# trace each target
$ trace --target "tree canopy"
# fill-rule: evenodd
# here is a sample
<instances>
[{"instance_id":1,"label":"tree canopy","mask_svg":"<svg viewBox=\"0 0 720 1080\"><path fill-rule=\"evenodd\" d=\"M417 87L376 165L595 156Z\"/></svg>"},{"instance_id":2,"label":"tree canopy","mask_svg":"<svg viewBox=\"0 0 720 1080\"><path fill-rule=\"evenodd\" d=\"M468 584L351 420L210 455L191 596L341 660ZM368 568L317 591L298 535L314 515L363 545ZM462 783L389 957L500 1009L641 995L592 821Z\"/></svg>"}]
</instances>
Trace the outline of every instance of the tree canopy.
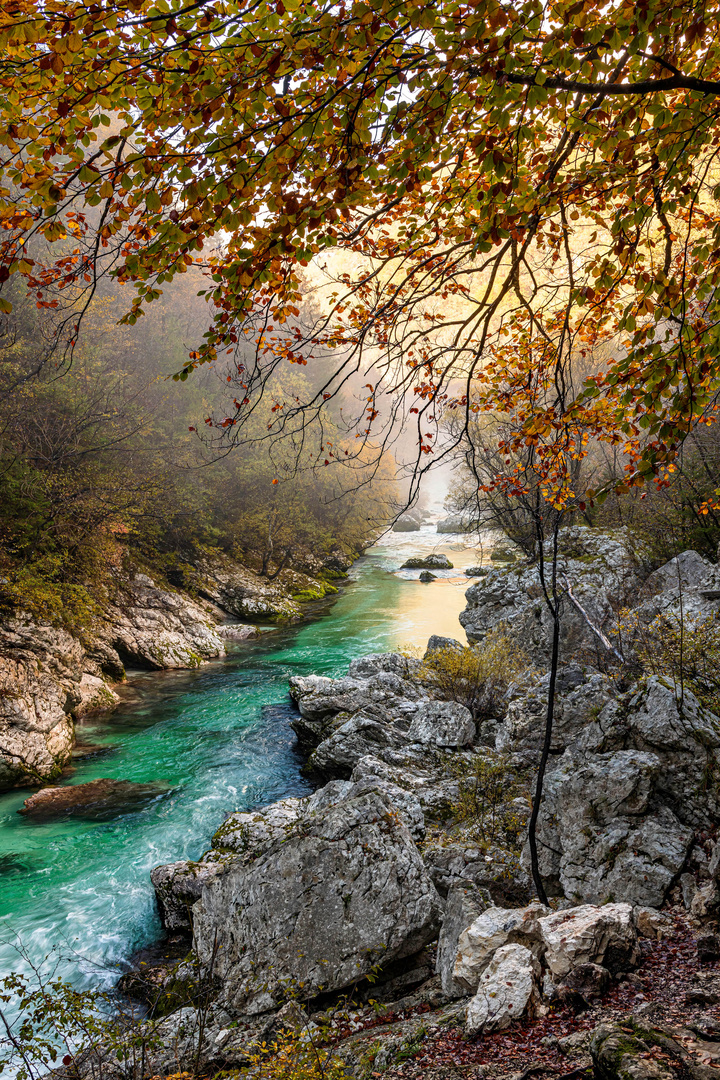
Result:
<instances>
[{"instance_id":1,"label":"tree canopy","mask_svg":"<svg viewBox=\"0 0 720 1080\"><path fill-rule=\"evenodd\" d=\"M719 9L704 2L564 0L419 0L198 0L8 0L0 16L1 184L0 280L23 275L38 304L58 306L58 340L71 350L86 300L104 273L135 285L125 320L132 324L175 276L197 261L206 269L209 329L177 374L184 379L197 365L250 344L254 359L240 363L240 390L227 423L241 427L257 392L281 363L312 364L316 353L336 350L337 364L304 398L282 403L273 424L283 430L316 417L358 373L367 381L357 434L374 439L402 413L416 423L418 460L432 453L449 409L469 424L478 410L508 416L502 450L530 453L545 496L561 506L573 497L573 465L592 439L618 444L626 454L627 485L667 469L681 440L699 419L711 420L719 384L720 172L717 164L720 105ZM335 282L314 325L301 328L296 319L304 276L325 259ZM513 468L502 481L512 491Z\"/></svg>"}]
</instances>

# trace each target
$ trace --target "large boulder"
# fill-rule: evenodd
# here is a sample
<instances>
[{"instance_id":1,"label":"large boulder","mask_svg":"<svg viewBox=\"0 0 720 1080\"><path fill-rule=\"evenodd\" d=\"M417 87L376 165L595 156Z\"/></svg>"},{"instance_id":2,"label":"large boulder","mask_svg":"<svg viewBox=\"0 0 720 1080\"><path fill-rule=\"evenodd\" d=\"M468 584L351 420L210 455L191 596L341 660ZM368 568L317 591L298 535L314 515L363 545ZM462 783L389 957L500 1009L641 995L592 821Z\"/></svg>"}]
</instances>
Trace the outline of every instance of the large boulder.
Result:
<instances>
[{"instance_id":1,"label":"large boulder","mask_svg":"<svg viewBox=\"0 0 720 1080\"><path fill-rule=\"evenodd\" d=\"M717 616L720 606L720 568L692 549L681 553L649 575L644 585L639 604L633 604L636 615L642 624L647 625L659 616L691 623Z\"/></svg>"},{"instance_id":2,"label":"large boulder","mask_svg":"<svg viewBox=\"0 0 720 1080\"><path fill-rule=\"evenodd\" d=\"M155 892L161 919L164 927L172 933L189 933L192 928L191 908L201 897L204 886L222 870L222 862L216 857L216 853L209 853L210 858L206 857L197 862L185 860L170 864L160 865L152 870L150 876Z\"/></svg>"},{"instance_id":3,"label":"large boulder","mask_svg":"<svg viewBox=\"0 0 720 1080\"><path fill-rule=\"evenodd\" d=\"M500 907L520 907L529 901L529 877L519 864L516 853L496 845L490 845L482 849L473 842L460 843L458 837L454 844L441 841L426 843L423 848L423 858L429 874L441 896L449 896L455 888L473 886L487 891L494 904Z\"/></svg>"},{"instance_id":4,"label":"large boulder","mask_svg":"<svg viewBox=\"0 0 720 1080\"><path fill-rule=\"evenodd\" d=\"M264 1011L300 988L306 997L351 986L377 965L414 954L436 935L442 906L409 832L388 803L375 791L302 818L294 829L249 865L239 860L228 861L223 873L207 884L192 914L198 958L207 970L213 964L226 1007L233 1013Z\"/></svg>"},{"instance_id":5,"label":"large boulder","mask_svg":"<svg viewBox=\"0 0 720 1080\"><path fill-rule=\"evenodd\" d=\"M446 518L439 520L436 525L436 532L443 534L464 534L473 531L477 528L477 523L472 521L471 517L464 517L460 515L453 515Z\"/></svg>"},{"instance_id":6,"label":"large boulder","mask_svg":"<svg viewBox=\"0 0 720 1080\"><path fill-rule=\"evenodd\" d=\"M298 604L288 597L287 593L278 580L271 582L231 559L218 550L207 554L199 564L193 584L200 595L211 601L223 610L241 619L267 619L280 622L296 619L302 614Z\"/></svg>"},{"instance_id":7,"label":"large boulder","mask_svg":"<svg viewBox=\"0 0 720 1080\"><path fill-rule=\"evenodd\" d=\"M532 1013L539 1001L538 981L539 965L529 949L519 944L507 944L498 949L481 977L477 992L469 1004L466 1016L466 1032L472 1036L504 1029L527 1013Z\"/></svg>"},{"instance_id":8,"label":"large boulder","mask_svg":"<svg viewBox=\"0 0 720 1080\"><path fill-rule=\"evenodd\" d=\"M24 614L20 614L0 625L0 790L19 786L38 785L55 779L69 762L74 740L74 720L90 713L113 708L119 699L102 676L102 670L97 660L89 657L82 643L67 631Z\"/></svg>"},{"instance_id":9,"label":"large boulder","mask_svg":"<svg viewBox=\"0 0 720 1080\"><path fill-rule=\"evenodd\" d=\"M245 861L250 861L260 855L278 841L282 841L305 808L307 801L291 797L279 801L261 809L249 812L236 812L229 815L212 838L212 848L218 851L230 852L242 856Z\"/></svg>"},{"instance_id":10,"label":"large boulder","mask_svg":"<svg viewBox=\"0 0 720 1080\"><path fill-rule=\"evenodd\" d=\"M564 749L546 779L538 830L541 871L571 900L598 903L611 899L659 908L684 866L694 830L712 828L720 819L720 799L714 785L706 781L720 770L720 719L704 709L688 689L679 702L675 688L656 676L643 680L625 695L613 694L609 679L593 674L572 690L558 695L558 727L552 744L557 754ZM537 760L539 734L531 722L542 714L542 695L535 689L511 704L496 745L527 765ZM529 855L527 848L522 859L527 867Z\"/></svg>"},{"instance_id":11,"label":"large boulder","mask_svg":"<svg viewBox=\"0 0 720 1080\"><path fill-rule=\"evenodd\" d=\"M637 591L645 576L645 562L628 529L619 529L611 533L584 527L573 527L564 531L561 538L560 573L567 576L577 599L595 625L607 631L614 622L618 608ZM482 641L486 634L501 623L508 624L528 656L536 662L547 662L552 637L549 612L544 601L538 568L536 564L494 568L477 584L466 591L467 606L459 618L471 643ZM563 613L561 641L561 652L564 659L595 659L598 652L598 644L583 615L568 603Z\"/></svg>"},{"instance_id":12,"label":"large boulder","mask_svg":"<svg viewBox=\"0 0 720 1080\"><path fill-rule=\"evenodd\" d=\"M407 736L408 741L444 748L469 746L476 738L476 728L470 710L458 702L434 701L420 706L414 714Z\"/></svg>"},{"instance_id":13,"label":"large boulder","mask_svg":"<svg viewBox=\"0 0 720 1080\"><path fill-rule=\"evenodd\" d=\"M436 958L436 973L439 975L443 992L447 998L462 997L467 993L467 986L458 982L453 975L457 958L458 941L461 934L489 905L487 894L473 886L470 882L453 886L448 893L438 943Z\"/></svg>"},{"instance_id":14,"label":"large boulder","mask_svg":"<svg viewBox=\"0 0 720 1080\"><path fill-rule=\"evenodd\" d=\"M438 820L445 820L459 801L459 780L445 776L442 771L433 769L428 750L416 755L411 748L402 752L386 749L378 749L376 753L363 755L355 765L350 778L353 782L368 778L379 778L406 791L416 798L425 816Z\"/></svg>"},{"instance_id":15,"label":"large boulder","mask_svg":"<svg viewBox=\"0 0 720 1080\"><path fill-rule=\"evenodd\" d=\"M114 650L123 665L149 669L194 668L206 661L225 654L225 641L216 626L220 612L209 603L159 586L146 574L136 574L133 578L119 580L116 595L104 610L95 632L98 639Z\"/></svg>"},{"instance_id":16,"label":"large boulder","mask_svg":"<svg viewBox=\"0 0 720 1080\"><path fill-rule=\"evenodd\" d=\"M708 777L720 773L720 718L703 708L692 693L686 688L680 702L678 690L664 679L652 675L621 700L615 700L600 712L595 723L585 729L579 742L580 751L595 753L629 747L653 754L658 763L654 784L655 800L670 808L683 823L696 828L707 828L720 821L720 798L714 784L708 784Z\"/></svg>"},{"instance_id":17,"label":"large boulder","mask_svg":"<svg viewBox=\"0 0 720 1080\"><path fill-rule=\"evenodd\" d=\"M539 932L545 949L544 961L554 979L563 980L574 968L590 963L602 965L613 973L627 970L638 962L639 956L631 904L614 903L602 906L586 905L545 915L539 919Z\"/></svg>"},{"instance_id":18,"label":"large boulder","mask_svg":"<svg viewBox=\"0 0 720 1080\"><path fill-rule=\"evenodd\" d=\"M629 749L592 755L573 747L565 752L555 770L547 776L538 827L540 869L544 877L556 882L566 897L577 902L602 903L610 899L658 908L683 865L692 840L692 830L683 825L668 807L656 804L653 797L661 766L658 755ZM527 845L523 853L524 866L530 862Z\"/></svg>"},{"instance_id":19,"label":"large boulder","mask_svg":"<svg viewBox=\"0 0 720 1080\"><path fill-rule=\"evenodd\" d=\"M554 757L574 743L610 702L616 702L617 693L611 678L596 672L587 673L576 667L569 666L560 670L557 680L551 751ZM513 755L518 764L535 766L540 756L545 734L545 719L547 710L548 676L531 672L514 688L504 717L497 727L495 738L495 749L500 753Z\"/></svg>"},{"instance_id":20,"label":"large boulder","mask_svg":"<svg viewBox=\"0 0 720 1080\"><path fill-rule=\"evenodd\" d=\"M343 801L349 801L373 791L377 792L393 807L401 821L405 824L414 839L421 840L425 834L425 821L422 806L416 795L382 776L369 774L357 779L345 781L341 780L331 781L304 801L304 810L308 813L313 813Z\"/></svg>"},{"instance_id":21,"label":"large boulder","mask_svg":"<svg viewBox=\"0 0 720 1080\"><path fill-rule=\"evenodd\" d=\"M342 712L353 714L362 709L374 709L400 716L414 713L418 701L427 700L428 694L417 684L391 670L381 669L363 676L353 674L337 679L314 675L308 676L292 676L289 681L290 694L297 704L301 714L305 719L316 720Z\"/></svg>"}]
</instances>

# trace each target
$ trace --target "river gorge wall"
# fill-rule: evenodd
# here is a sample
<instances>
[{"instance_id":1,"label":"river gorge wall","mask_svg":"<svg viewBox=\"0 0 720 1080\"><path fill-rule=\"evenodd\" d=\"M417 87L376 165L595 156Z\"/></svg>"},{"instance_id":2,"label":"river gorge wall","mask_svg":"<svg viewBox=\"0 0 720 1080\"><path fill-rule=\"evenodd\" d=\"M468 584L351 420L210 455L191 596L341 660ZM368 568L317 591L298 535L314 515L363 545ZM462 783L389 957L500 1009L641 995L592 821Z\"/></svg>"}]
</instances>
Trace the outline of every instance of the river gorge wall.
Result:
<instances>
[{"instance_id":1,"label":"river gorge wall","mask_svg":"<svg viewBox=\"0 0 720 1080\"><path fill-rule=\"evenodd\" d=\"M353 560L340 550L323 559L308 556L299 569L286 569L271 582L219 552L207 553L193 568L189 590L181 590L155 580L146 573L116 571L111 591L99 598L97 615L80 635L22 612L0 621L0 791L16 787L40 785L57 778L70 760L75 740L75 721L85 715L114 708L119 699L114 686L124 680L126 668L156 670L193 668L225 654L228 642L256 635L259 625L286 625L301 618L304 605L338 590L332 582L344 578Z\"/></svg>"}]
</instances>

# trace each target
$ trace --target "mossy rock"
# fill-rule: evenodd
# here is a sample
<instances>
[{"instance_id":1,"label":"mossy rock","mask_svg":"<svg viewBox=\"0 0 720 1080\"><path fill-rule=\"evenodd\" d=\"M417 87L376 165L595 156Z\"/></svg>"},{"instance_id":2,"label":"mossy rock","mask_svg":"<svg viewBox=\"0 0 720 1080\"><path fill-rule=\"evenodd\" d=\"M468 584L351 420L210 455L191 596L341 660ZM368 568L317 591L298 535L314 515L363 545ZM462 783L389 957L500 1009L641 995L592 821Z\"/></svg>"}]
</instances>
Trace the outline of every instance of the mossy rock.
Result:
<instances>
[{"instance_id":1,"label":"mossy rock","mask_svg":"<svg viewBox=\"0 0 720 1080\"><path fill-rule=\"evenodd\" d=\"M347 580L349 576L347 572L340 570L325 568L318 573L318 578L322 580L330 582L338 580Z\"/></svg>"},{"instance_id":2,"label":"mossy rock","mask_svg":"<svg viewBox=\"0 0 720 1080\"><path fill-rule=\"evenodd\" d=\"M338 588L326 582L318 582L316 586L309 586L291 595L292 599L297 603L308 603L321 600L326 596L338 592Z\"/></svg>"},{"instance_id":3,"label":"mossy rock","mask_svg":"<svg viewBox=\"0 0 720 1080\"><path fill-rule=\"evenodd\" d=\"M633 1015L618 1023L601 1024L594 1032L590 1047L596 1077L600 1080L676 1080L681 1077L685 1080L707 1080L713 1073L710 1068L697 1064L677 1037L680 1033L665 1025L656 1024Z\"/></svg>"},{"instance_id":4,"label":"mossy rock","mask_svg":"<svg viewBox=\"0 0 720 1080\"><path fill-rule=\"evenodd\" d=\"M490 557L493 562L512 563L517 562L517 555L513 550L505 548L495 548L491 553Z\"/></svg>"}]
</instances>

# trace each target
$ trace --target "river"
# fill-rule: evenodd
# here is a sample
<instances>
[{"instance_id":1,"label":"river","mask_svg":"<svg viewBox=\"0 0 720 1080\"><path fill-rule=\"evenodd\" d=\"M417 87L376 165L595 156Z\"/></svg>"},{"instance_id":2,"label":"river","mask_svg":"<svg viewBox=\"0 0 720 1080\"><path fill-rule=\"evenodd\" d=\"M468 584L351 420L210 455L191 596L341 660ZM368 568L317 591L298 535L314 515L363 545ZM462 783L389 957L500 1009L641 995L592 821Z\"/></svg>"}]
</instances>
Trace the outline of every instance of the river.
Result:
<instances>
[{"instance_id":1,"label":"river","mask_svg":"<svg viewBox=\"0 0 720 1080\"><path fill-rule=\"evenodd\" d=\"M349 582L327 613L301 625L238 644L230 656L191 672L137 673L129 677L129 699L114 712L86 720L77 730L82 741L107 746L107 751L78 762L62 783L78 784L102 777L170 783L172 791L145 808L102 823L71 819L37 822L17 814L28 791L0 795L0 978L12 970L27 971L29 962L53 968L79 986L112 986L131 954L162 934L148 873L160 863L198 857L229 811L251 809L286 796L310 793L288 721L291 713L287 688L288 675L314 673L338 675L359 655L405 647L422 650L431 633L464 638L457 619L470 581L457 571L479 561L478 551L456 536L440 536L431 525L414 534L389 533L353 566ZM416 574L395 572L408 555L433 551L446 553L457 567L427 585L419 582Z\"/></svg>"}]
</instances>

